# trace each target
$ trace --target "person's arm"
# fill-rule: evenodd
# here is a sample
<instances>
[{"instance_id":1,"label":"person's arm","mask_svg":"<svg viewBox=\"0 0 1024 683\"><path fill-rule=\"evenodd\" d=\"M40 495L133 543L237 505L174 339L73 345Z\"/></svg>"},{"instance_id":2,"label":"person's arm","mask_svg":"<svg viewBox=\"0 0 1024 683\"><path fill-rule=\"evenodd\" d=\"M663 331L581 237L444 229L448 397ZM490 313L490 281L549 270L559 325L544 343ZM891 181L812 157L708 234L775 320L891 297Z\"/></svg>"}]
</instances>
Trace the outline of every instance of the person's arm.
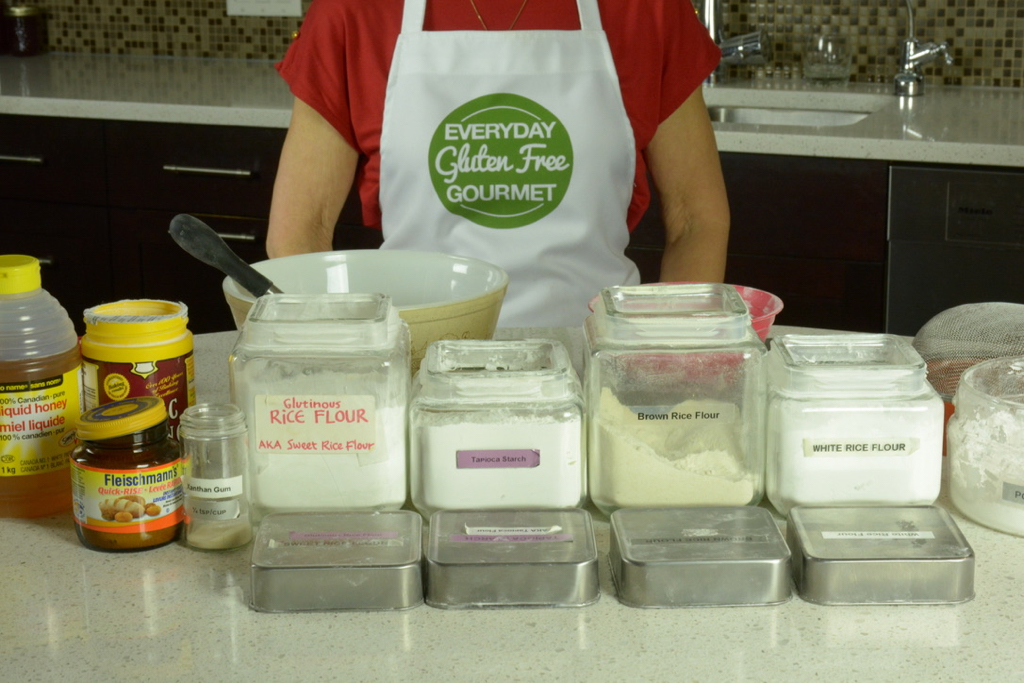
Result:
<instances>
[{"instance_id":1,"label":"person's arm","mask_svg":"<svg viewBox=\"0 0 1024 683\"><path fill-rule=\"evenodd\" d=\"M700 88L695 91L676 111L660 124L647 149L646 158L661 203L666 235L666 241L660 276L661 281L722 282L725 276L726 257L730 220L728 201L714 134Z\"/></svg>"},{"instance_id":2,"label":"person's arm","mask_svg":"<svg viewBox=\"0 0 1024 683\"><path fill-rule=\"evenodd\" d=\"M288 132L283 146L274 187L266 246L268 255L272 258L301 253L331 250L334 230L343 205L351 188L359 155L338 132L315 109L296 98Z\"/></svg>"}]
</instances>

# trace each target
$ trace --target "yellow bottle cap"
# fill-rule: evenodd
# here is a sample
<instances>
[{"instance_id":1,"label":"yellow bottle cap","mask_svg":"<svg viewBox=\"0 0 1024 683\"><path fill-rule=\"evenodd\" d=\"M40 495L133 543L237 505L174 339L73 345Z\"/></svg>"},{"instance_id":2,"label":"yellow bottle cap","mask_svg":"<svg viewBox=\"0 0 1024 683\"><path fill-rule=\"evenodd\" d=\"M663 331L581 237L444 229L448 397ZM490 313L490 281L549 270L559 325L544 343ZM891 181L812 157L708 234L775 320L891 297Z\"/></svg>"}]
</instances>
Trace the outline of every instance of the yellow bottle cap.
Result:
<instances>
[{"instance_id":1,"label":"yellow bottle cap","mask_svg":"<svg viewBox=\"0 0 1024 683\"><path fill-rule=\"evenodd\" d=\"M41 282L40 265L38 259L24 255L0 255L0 294L16 294L29 292L41 288Z\"/></svg>"},{"instance_id":2,"label":"yellow bottle cap","mask_svg":"<svg viewBox=\"0 0 1024 683\"><path fill-rule=\"evenodd\" d=\"M145 396L129 398L99 406L83 413L79 419L77 431L78 437L83 440L95 441L123 436L152 427L167 419L167 412L163 400L157 397Z\"/></svg>"}]
</instances>

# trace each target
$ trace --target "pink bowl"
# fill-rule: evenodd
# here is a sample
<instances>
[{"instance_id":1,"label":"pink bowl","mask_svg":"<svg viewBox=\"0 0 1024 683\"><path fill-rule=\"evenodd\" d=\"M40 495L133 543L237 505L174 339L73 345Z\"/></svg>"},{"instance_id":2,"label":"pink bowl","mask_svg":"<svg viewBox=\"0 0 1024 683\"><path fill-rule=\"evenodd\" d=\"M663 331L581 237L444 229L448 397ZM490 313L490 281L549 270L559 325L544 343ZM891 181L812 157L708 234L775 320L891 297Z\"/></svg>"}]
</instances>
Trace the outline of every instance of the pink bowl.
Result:
<instances>
[{"instance_id":1,"label":"pink bowl","mask_svg":"<svg viewBox=\"0 0 1024 683\"><path fill-rule=\"evenodd\" d=\"M783 307L783 302L779 297L766 291L742 285L732 285L737 291L746 304L751 315L753 328L762 341L766 340L776 317ZM670 282L668 283L647 283L650 284L696 284L684 282ZM596 297L590 301L590 310L593 311Z\"/></svg>"},{"instance_id":2,"label":"pink bowl","mask_svg":"<svg viewBox=\"0 0 1024 683\"><path fill-rule=\"evenodd\" d=\"M752 325L762 341L766 340L776 317L783 307L783 302L779 297L766 291L750 287L738 285L733 285L747 305L752 318Z\"/></svg>"}]
</instances>

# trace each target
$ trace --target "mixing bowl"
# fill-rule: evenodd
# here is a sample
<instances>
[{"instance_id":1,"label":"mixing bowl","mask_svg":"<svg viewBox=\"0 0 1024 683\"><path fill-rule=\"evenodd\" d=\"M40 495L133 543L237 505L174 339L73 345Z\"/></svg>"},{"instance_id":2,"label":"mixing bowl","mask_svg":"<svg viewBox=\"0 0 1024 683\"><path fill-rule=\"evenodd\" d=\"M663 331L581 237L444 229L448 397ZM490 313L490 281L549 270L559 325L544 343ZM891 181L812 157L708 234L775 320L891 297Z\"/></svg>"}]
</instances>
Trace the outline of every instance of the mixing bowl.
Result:
<instances>
[{"instance_id":1,"label":"mixing bowl","mask_svg":"<svg viewBox=\"0 0 1024 683\"><path fill-rule=\"evenodd\" d=\"M509 280L506 272L498 266L480 260L432 252L372 249L311 253L290 256L253 263L252 267L267 277L286 293L307 294L359 292L388 294L410 329L414 371L418 366L429 343L441 339L489 339L493 335ZM255 298L227 276L223 282L223 291L237 327L241 327Z\"/></svg>"}]
</instances>

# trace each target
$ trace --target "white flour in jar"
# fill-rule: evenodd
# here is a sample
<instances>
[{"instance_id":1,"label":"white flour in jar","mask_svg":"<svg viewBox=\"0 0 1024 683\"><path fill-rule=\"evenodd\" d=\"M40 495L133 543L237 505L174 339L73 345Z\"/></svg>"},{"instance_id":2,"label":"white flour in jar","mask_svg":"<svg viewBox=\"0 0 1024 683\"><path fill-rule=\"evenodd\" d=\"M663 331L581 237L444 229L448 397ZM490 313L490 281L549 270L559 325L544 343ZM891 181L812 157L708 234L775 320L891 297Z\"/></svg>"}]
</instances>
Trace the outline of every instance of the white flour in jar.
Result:
<instances>
[{"instance_id":1,"label":"white flour in jar","mask_svg":"<svg viewBox=\"0 0 1024 683\"><path fill-rule=\"evenodd\" d=\"M411 482L413 503L425 515L440 509L500 508L531 507L558 508L577 507L585 499L585 474L581 418L579 414L567 416L566 420L541 418L534 411L525 414L514 411L488 410L480 422L467 421L467 413L437 414L414 419L411 449L413 460Z\"/></svg>"},{"instance_id":2,"label":"white flour in jar","mask_svg":"<svg viewBox=\"0 0 1024 683\"><path fill-rule=\"evenodd\" d=\"M672 408L669 413L683 416L699 414L716 415L718 419L697 421L690 419L642 420L631 408L620 403L608 387L602 390L598 408L595 412L596 430L595 456L591 460L591 496L600 508L719 505L745 505L753 502L756 476L744 467L737 435L739 418L737 406L719 401L687 401Z\"/></svg>"},{"instance_id":3,"label":"white flour in jar","mask_svg":"<svg viewBox=\"0 0 1024 683\"><path fill-rule=\"evenodd\" d=\"M253 500L262 513L287 511L324 510L397 509L404 504L406 497L405 405L378 407L375 411L375 445L372 457L351 452L300 451L276 452L262 448L258 442L250 454L255 464L251 468Z\"/></svg>"},{"instance_id":4,"label":"white flour in jar","mask_svg":"<svg viewBox=\"0 0 1024 683\"><path fill-rule=\"evenodd\" d=\"M1024 536L1024 420L1010 411L974 411L970 414L963 414L959 405L948 425L948 457L950 461L950 492L953 503L968 517L982 524L1010 533Z\"/></svg>"},{"instance_id":5,"label":"white flour in jar","mask_svg":"<svg viewBox=\"0 0 1024 683\"><path fill-rule=\"evenodd\" d=\"M817 401L772 399L768 411L768 442L766 490L769 499L780 513L785 514L795 505L923 505L933 503L939 495L941 483L942 407L938 400L907 407L906 401L879 402L869 406L862 401Z\"/></svg>"}]
</instances>

